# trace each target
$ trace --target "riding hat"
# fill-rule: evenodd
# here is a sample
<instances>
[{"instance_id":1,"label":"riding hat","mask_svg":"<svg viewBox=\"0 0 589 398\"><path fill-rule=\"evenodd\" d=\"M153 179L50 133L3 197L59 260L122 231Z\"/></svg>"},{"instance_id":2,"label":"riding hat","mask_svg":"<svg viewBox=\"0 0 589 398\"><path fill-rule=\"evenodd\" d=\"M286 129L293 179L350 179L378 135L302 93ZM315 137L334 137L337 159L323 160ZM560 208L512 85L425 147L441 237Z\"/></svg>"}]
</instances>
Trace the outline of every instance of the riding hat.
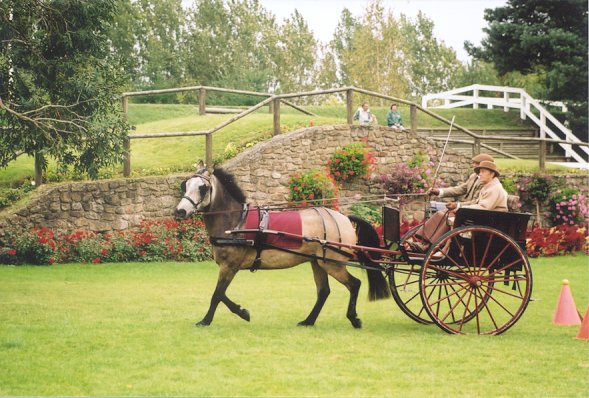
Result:
<instances>
[{"instance_id":1,"label":"riding hat","mask_svg":"<svg viewBox=\"0 0 589 398\"><path fill-rule=\"evenodd\" d=\"M496 177L500 177L500 173L495 163L491 161L482 161L478 166L474 168L474 172L478 174L481 168L487 169L494 172Z\"/></svg>"},{"instance_id":2,"label":"riding hat","mask_svg":"<svg viewBox=\"0 0 589 398\"><path fill-rule=\"evenodd\" d=\"M489 161L494 162L494 158L490 155L488 154L482 153L477 155L472 158L472 162L476 162L479 163L483 161Z\"/></svg>"}]
</instances>

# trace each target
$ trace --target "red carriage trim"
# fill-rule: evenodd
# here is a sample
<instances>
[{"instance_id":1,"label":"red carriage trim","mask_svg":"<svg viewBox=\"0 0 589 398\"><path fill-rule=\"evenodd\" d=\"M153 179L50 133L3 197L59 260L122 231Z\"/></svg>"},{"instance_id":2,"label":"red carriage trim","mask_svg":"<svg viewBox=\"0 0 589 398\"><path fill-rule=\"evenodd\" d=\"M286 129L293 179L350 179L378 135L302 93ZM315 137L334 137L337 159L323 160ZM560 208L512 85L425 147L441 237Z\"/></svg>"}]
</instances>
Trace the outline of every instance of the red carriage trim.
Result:
<instances>
[{"instance_id":1,"label":"red carriage trim","mask_svg":"<svg viewBox=\"0 0 589 398\"><path fill-rule=\"evenodd\" d=\"M263 226L263 229L278 231L300 236L302 235L302 221L299 211L268 211L267 226ZM302 245L302 239L297 237L289 236L264 234L262 238L265 243L282 248L291 249L299 249ZM266 222L266 220L261 220L260 215L260 209L256 207L249 207L247 213L243 227L243 229L259 229L261 221ZM256 233L246 233L244 238L256 240ZM265 213L263 210L262 215Z\"/></svg>"}]
</instances>

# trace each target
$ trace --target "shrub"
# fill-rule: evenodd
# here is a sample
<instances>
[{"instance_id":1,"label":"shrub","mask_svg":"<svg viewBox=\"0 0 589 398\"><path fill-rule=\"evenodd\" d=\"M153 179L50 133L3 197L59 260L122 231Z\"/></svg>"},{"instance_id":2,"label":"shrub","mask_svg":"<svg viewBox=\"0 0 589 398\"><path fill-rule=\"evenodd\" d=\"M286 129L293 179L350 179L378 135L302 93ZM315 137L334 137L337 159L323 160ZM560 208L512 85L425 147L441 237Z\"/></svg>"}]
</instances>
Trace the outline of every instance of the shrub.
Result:
<instances>
[{"instance_id":1,"label":"shrub","mask_svg":"<svg viewBox=\"0 0 589 398\"><path fill-rule=\"evenodd\" d=\"M530 177L520 177L517 182L516 186L518 190L518 193L522 201L525 201L531 204L535 201L540 202L545 202L548 198L553 189L553 181L550 176L538 174L535 174Z\"/></svg>"},{"instance_id":2,"label":"shrub","mask_svg":"<svg viewBox=\"0 0 589 398\"><path fill-rule=\"evenodd\" d=\"M289 200L303 206L308 204L315 205L331 205L337 208L337 187L333 180L324 172L312 170L304 173L298 173L292 176L289 182Z\"/></svg>"},{"instance_id":3,"label":"shrub","mask_svg":"<svg viewBox=\"0 0 589 398\"><path fill-rule=\"evenodd\" d=\"M353 143L336 150L327 164L328 169L330 174L336 182L349 181L359 176L366 176L370 170L375 161L375 156L369 149L366 143Z\"/></svg>"},{"instance_id":4,"label":"shrub","mask_svg":"<svg viewBox=\"0 0 589 398\"><path fill-rule=\"evenodd\" d=\"M381 207L373 204L358 203L351 206L349 210L351 213L371 223L376 227L382 224L382 211Z\"/></svg>"},{"instance_id":5,"label":"shrub","mask_svg":"<svg viewBox=\"0 0 589 398\"><path fill-rule=\"evenodd\" d=\"M22 198L27 193L31 191L35 188L35 185L29 181L25 181L20 187L16 188L4 188L0 189L0 209L7 207L11 205Z\"/></svg>"},{"instance_id":6,"label":"shrub","mask_svg":"<svg viewBox=\"0 0 589 398\"><path fill-rule=\"evenodd\" d=\"M550 196L549 202L551 211L549 215L553 225L557 225L564 224L573 225L581 223L587 223L587 218L589 214L587 203L587 196L581 193L578 188L564 188L558 190Z\"/></svg>"},{"instance_id":7,"label":"shrub","mask_svg":"<svg viewBox=\"0 0 589 398\"><path fill-rule=\"evenodd\" d=\"M19 234L16 236L9 238L10 245L7 247L9 251L13 252L16 257L15 264L20 264L24 263L41 265L52 264L58 260L58 255L57 244L54 238L54 233L50 229L44 228L35 228L29 232Z\"/></svg>"},{"instance_id":8,"label":"shrub","mask_svg":"<svg viewBox=\"0 0 589 398\"><path fill-rule=\"evenodd\" d=\"M547 256L552 256L570 254L582 250L586 253L589 253L589 239L587 235L587 228L576 225L566 225L562 224L551 228L543 228L537 227L527 232L526 247L527 253L529 257Z\"/></svg>"},{"instance_id":9,"label":"shrub","mask_svg":"<svg viewBox=\"0 0 589 398\"><path fill-rule=\"evenodd\" d=\"M429 155L418 152L409 163L398 163L394 165L390 173L382 175L379 178L383 184L385 191L389 194L403 194L424 193L430 187L432 175L432 168L434 164L430 159Z\"/></svg>"},{"instance_id":10,"label":"shrub","mask_svg":"<svg viewBox=\"0 0 589 398\"><path fill-rule=\"evenodd\" d=\"M63 234L58 237L48 228L39 229L0 241L0 264L51 264L58 261L62 263L70 262L93 263L139 261L202 261L211 259L211 249L203 221L199 218L182 221L170 220L148 221L142 223L138 229L104 234L85 231L75 231L70 234Z\"/></svg>"},{"instance_id":11,"label":"shrub","mask_svg":"<svg viewBox=\"0 0 589 398\"><path fill-rule=\"evenodd\" d=\"M518 190L516 181L514 178L505 176L500 176L500 180L503 187L508 194L518 194Z\"/></svg>"}]
</instances>

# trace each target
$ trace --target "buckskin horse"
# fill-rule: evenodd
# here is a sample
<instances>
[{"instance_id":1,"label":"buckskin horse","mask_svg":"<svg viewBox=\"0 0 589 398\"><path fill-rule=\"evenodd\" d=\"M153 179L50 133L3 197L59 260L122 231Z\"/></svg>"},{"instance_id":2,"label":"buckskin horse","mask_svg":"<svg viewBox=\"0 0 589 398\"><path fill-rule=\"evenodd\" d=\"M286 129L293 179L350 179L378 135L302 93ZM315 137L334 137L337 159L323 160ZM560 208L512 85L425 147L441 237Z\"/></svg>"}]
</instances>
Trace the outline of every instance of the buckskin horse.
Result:
<instances>
[{"instance_id":1,"label":"buckskin horse","mask_svg":"<svg viewBox=\"0 0 589 398\"><path fill-rule=\"evenodd\" d=\"M181 184L184 195L177 206L175 214L177 218L186 218L196 213L201 213L213 248L213 256L219 267L218 280L207 313L197 326L211 325L218 304L222 302L234 313L246 321L250 321L250 313L227 297L226 290L238 271L249 269L285 269L310 261L317 290L316 302L306 319L297 324L301 326L313 326L330 292L328 274L344 285L350 293L346 316L355 328L361 328L361 320L357 317L356 304L361 281L348 272L345 262L354 257L353 250L345 246L358 244L357 232L349 218L341 213L324 207L315 207L289 211L274 211L263 217L260 209L246 205L246 197L234 180L233 176L219 167L211 173L202 166L195 174ZM372 268L367 270L369 285L369 298L373 300L389 297L390 293L381 269ZM379 241L374 229L364 220L351 217L358 229L358 234L364 237L360 242L373 247L378 247ZM258 222L265 223L267 230L293 232L273 235L261 232L262 228ZM321 244L330 241L343 243L338 247ZM246 230L242 233L227 233L231 231ZM359 260L364 264L371 260ZM317 237L310 240L304 237Z\"/></svg>"}]
</instances>

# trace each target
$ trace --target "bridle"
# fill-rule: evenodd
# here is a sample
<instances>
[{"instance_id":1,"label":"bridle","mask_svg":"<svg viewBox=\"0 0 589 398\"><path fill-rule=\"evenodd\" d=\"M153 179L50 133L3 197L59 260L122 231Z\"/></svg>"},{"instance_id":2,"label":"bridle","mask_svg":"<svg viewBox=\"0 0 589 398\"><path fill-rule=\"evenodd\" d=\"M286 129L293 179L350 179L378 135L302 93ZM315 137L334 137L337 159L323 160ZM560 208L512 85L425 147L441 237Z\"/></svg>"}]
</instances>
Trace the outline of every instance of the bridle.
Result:
<instances>
[{"instance_id":1,"label":"bridle","mask_svg":"<svg viewBox=\"0 0 589 398\"><path fill-rule=\"evenodd\" d=\"M184 189L185 196L182 196L182 199L186 199L194 208L197 213L199 211L198 206L202 203L204 199L207 195L200 195L199 194L200 198L197 203L193 199L186 195L186 189ZM203 174L199 174L197 173L189 178L187 181L193 178L199 177L207 182L208 182L208 192L207 192L210 198L212 198L212 193L213 189L211 181L209 177ZM210 206L210 204L206 207Z\"/></svg>"}]
</instances>

